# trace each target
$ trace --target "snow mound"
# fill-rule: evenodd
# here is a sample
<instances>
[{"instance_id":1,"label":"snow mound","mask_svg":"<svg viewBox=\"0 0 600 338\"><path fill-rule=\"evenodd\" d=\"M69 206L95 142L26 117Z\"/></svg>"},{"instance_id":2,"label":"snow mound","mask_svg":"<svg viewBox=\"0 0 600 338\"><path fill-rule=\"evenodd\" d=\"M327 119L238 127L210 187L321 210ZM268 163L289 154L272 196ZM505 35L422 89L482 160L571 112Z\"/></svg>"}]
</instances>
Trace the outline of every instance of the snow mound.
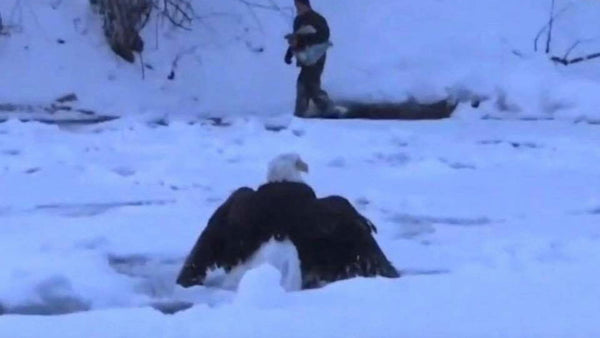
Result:
<instances>
[{"instance_id":1,"label":"snow mound","mask_svg":"<svg viewBox=\"0 0 600 338\"><path fill-rule=\"evenodd\" d=\"M281 272L269 263L265 263L246 272L242 278L239 285L235 302L239 305L265 307L278 307L282 306L286 292L280 284Z\"/></svg>"},{"instance_id":2,"label":"snow mound","mask_svg":"<svg viewBox=\"0 0 600 338\"><path fill-rule=\"evenodd\" d=\"M301 287L301 279L300 264L297 251L292 242L288 240L278 241L272 238L261 246L248 260L234 267L231 271L227 272L221 268L214 269L209 271L204 281L204 285L217 287L230 290L236 290L247 272L263 264L267 264L275 268L280 274L279 284L287 291L299 290Z\"/></svg>"}]
</instances>

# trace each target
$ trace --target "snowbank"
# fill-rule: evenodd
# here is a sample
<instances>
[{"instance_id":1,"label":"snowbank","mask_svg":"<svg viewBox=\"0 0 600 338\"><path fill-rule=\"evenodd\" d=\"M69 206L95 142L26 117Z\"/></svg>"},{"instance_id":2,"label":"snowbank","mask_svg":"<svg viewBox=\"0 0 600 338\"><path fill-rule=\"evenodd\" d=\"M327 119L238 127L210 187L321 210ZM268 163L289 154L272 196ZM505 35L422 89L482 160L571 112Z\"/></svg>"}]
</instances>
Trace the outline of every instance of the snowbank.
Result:
<instances>
[{"instance_id":1,"label":"snowbank","mask_svg":"<svg viewBox=\"0 0 600 338\"><path fill-rule=\"evenodd\" d=\"M201 18L196 21L192 31L177 30L153 18L142 33L147 45L143 60L149 67L143 80L140 64L131 65L118 58L107 47L100 29L100 18L94 15L85 0L59 2L48 0L29 2L9 1L0 4L5 23L18 26L23 31L0 37L0 67L2 74L0 89L0 102L48 102L65 93L76 92L86 107L109 114L149 116L263 115L291 114L297 68L283 64L284 42L282 36L290 30L292 19L291 0L266 1L265 5L280 4L281 11L250 9L234 0L218 1L197 1L196 9ZM333 43L323 81L324 86L334 98L370 100L401 100L411 95L425 102L447 96L448 88L489 98L476 113L506 117L534 116L572 119L584 117L599 118L597 92L600 88L600 72L597 60L565 67L551 64L542 52L533 53L533 39L548 19L549 1L494 0L449 2L432 0L414 1L382 0L376 2L349 0L340 5L338 1L317 1L312 5L330 21ZM598 50L600 42L593 39L600 35L595 19L600 13L600 4L593 1L573 1L559 0L557 10L568 9L556 19L552 46L554 55L562 56L576 41L583 41L572 51L571 56L585 55ZM180 57L173 81L167 79L178 56ZM544 48L545 38L542 34L540 49Z\"/></svg>"},{"instance_id":2,"label":"snowbank","mask_svg":"<svg viewBox=\"0 0 600 338\"><path fill-rule=\"evenodd\" d=\"M550 121L541 123L452 120L428 122L291 121L290 128L277 132L267 131L257 120L236 119L230 128L173 123L168 127L150 127L142 123L122 120L69 132L50 126L12 121L0 125L0 307L9 314L0 316L0 337L233 337L396 337L400 336L521 337L598 337L598 319L600 248L599 242L600 176L597 126ZM306 292L282 292L276 271L263 267L246 276L239 293L199 287L183 290L173 284L184 259L211 214L234 188L244 185L255 187L265 180L267 161L279 152L297 150L311 167L306 179L319 196L337 193L347 197L378 226L377 240L390 260L408 275L398 279L352 279ZM154 309L189 308L170 317ZM73 313L65 316L42 317L21 315Z\"/></svg>"}]
</instances>

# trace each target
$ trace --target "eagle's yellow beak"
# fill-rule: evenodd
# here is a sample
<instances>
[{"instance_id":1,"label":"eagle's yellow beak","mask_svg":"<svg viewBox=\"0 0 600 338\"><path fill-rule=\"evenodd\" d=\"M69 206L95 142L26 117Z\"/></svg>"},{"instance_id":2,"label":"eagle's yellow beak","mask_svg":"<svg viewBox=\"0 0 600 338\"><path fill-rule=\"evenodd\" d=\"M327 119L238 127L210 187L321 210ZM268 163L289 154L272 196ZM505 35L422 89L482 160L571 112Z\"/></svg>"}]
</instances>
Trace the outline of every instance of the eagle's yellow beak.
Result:
<instances>
[{"instance_id":1,"label":"eagle's yellow beak","mask_svg":"<svg viewBox=\"0 0 600 338\"><path fill-rule=\"evenodd\" d=\"M309 172L309 168L307 163L306 163L300 159L299 158L296 162L296 167L298 171L307 173Z\"/></svg>"}]
</instances>

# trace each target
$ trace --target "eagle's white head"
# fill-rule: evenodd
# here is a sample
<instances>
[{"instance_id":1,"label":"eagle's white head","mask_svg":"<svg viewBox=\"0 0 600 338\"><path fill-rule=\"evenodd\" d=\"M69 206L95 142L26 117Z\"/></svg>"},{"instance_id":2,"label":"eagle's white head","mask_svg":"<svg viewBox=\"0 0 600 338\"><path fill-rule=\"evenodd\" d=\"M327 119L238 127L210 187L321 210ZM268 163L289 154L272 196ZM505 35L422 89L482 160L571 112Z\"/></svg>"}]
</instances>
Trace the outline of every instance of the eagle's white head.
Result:
<instances>
[{"instance_id":1,"label":"eagle's white head","mask_svg":"<svg viewBox=\"0 0 600 338\"><path fill-rule=\"evenodd\" d=\"M309 167L300 157L297 153L285 153L276 157L269 163L267 177L267 181L271 183L274 182L280 182L284 181L291 182L303 182L301 175L302 172L308 173Z\"/></svg>"}]
</instances>

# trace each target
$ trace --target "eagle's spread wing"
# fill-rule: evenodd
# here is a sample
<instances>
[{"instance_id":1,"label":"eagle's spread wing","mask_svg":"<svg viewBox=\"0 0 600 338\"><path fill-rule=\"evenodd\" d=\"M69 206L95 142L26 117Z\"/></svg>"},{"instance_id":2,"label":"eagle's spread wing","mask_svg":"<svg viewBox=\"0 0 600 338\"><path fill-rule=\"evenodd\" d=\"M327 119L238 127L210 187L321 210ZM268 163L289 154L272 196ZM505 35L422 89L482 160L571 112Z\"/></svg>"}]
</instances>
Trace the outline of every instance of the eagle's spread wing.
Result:
<instances>
[{"instance_id":1,"label":"eagle's spread wing","mask_svg":"<svg viewBox=\"0 0 600 338\"><path fill-rule=\"evenodd\" d=\"M284 182L265 184L255 191L249 188L241 188L236 191L215 211L186 260L177 280L178 284L185 287L208 284L207 274L213 269L222 268L227 273L253 256L261 246L272 238L281 241L287 238L294 244L299 257L303 289L318 287L330 282L359 276L370 277L376 276L399 277L398 272L387 259L374 238L375 226L355 209L348 200L339 196L333 196L317 199L311 188L304 184Z\"/></svg>"},{"instance_id":2,"label":"eagle's spread wing","mask_svg":"<svg viewBox=\"0 0 600 338\"><path fill-rule=\"evenodd\" d=\"M177 279L177 284L187 288L196 285L202 285L209 269L222 268L227 271L244 259L252 255L261 243L261 239L255 238L260 235L255 233L254 228L256 216L253 211L253 200L256 193L253 189L245 187L236 190L229 197L211 216L206 227L203 231L186 259Z\"/></svg>"},{"instance_id":3,"label":"eagle's spread wing","mask_svg":"<svg viewBox=\"0 0 600 338\"><path fill-rule=\"evenodd\" d=\"M326 198L316 199L305 207L305 223L295 228L291 235L293 241L297 248L301 262L303 275L303 288L314 288L330 282L359 276L368 277L378 276L391 277L399 277L399 273L388 260L373 237L372 232L376 230L375 226L355 209L348 200L340 196L331 196Z\"/></svg>"}]
</instances>

